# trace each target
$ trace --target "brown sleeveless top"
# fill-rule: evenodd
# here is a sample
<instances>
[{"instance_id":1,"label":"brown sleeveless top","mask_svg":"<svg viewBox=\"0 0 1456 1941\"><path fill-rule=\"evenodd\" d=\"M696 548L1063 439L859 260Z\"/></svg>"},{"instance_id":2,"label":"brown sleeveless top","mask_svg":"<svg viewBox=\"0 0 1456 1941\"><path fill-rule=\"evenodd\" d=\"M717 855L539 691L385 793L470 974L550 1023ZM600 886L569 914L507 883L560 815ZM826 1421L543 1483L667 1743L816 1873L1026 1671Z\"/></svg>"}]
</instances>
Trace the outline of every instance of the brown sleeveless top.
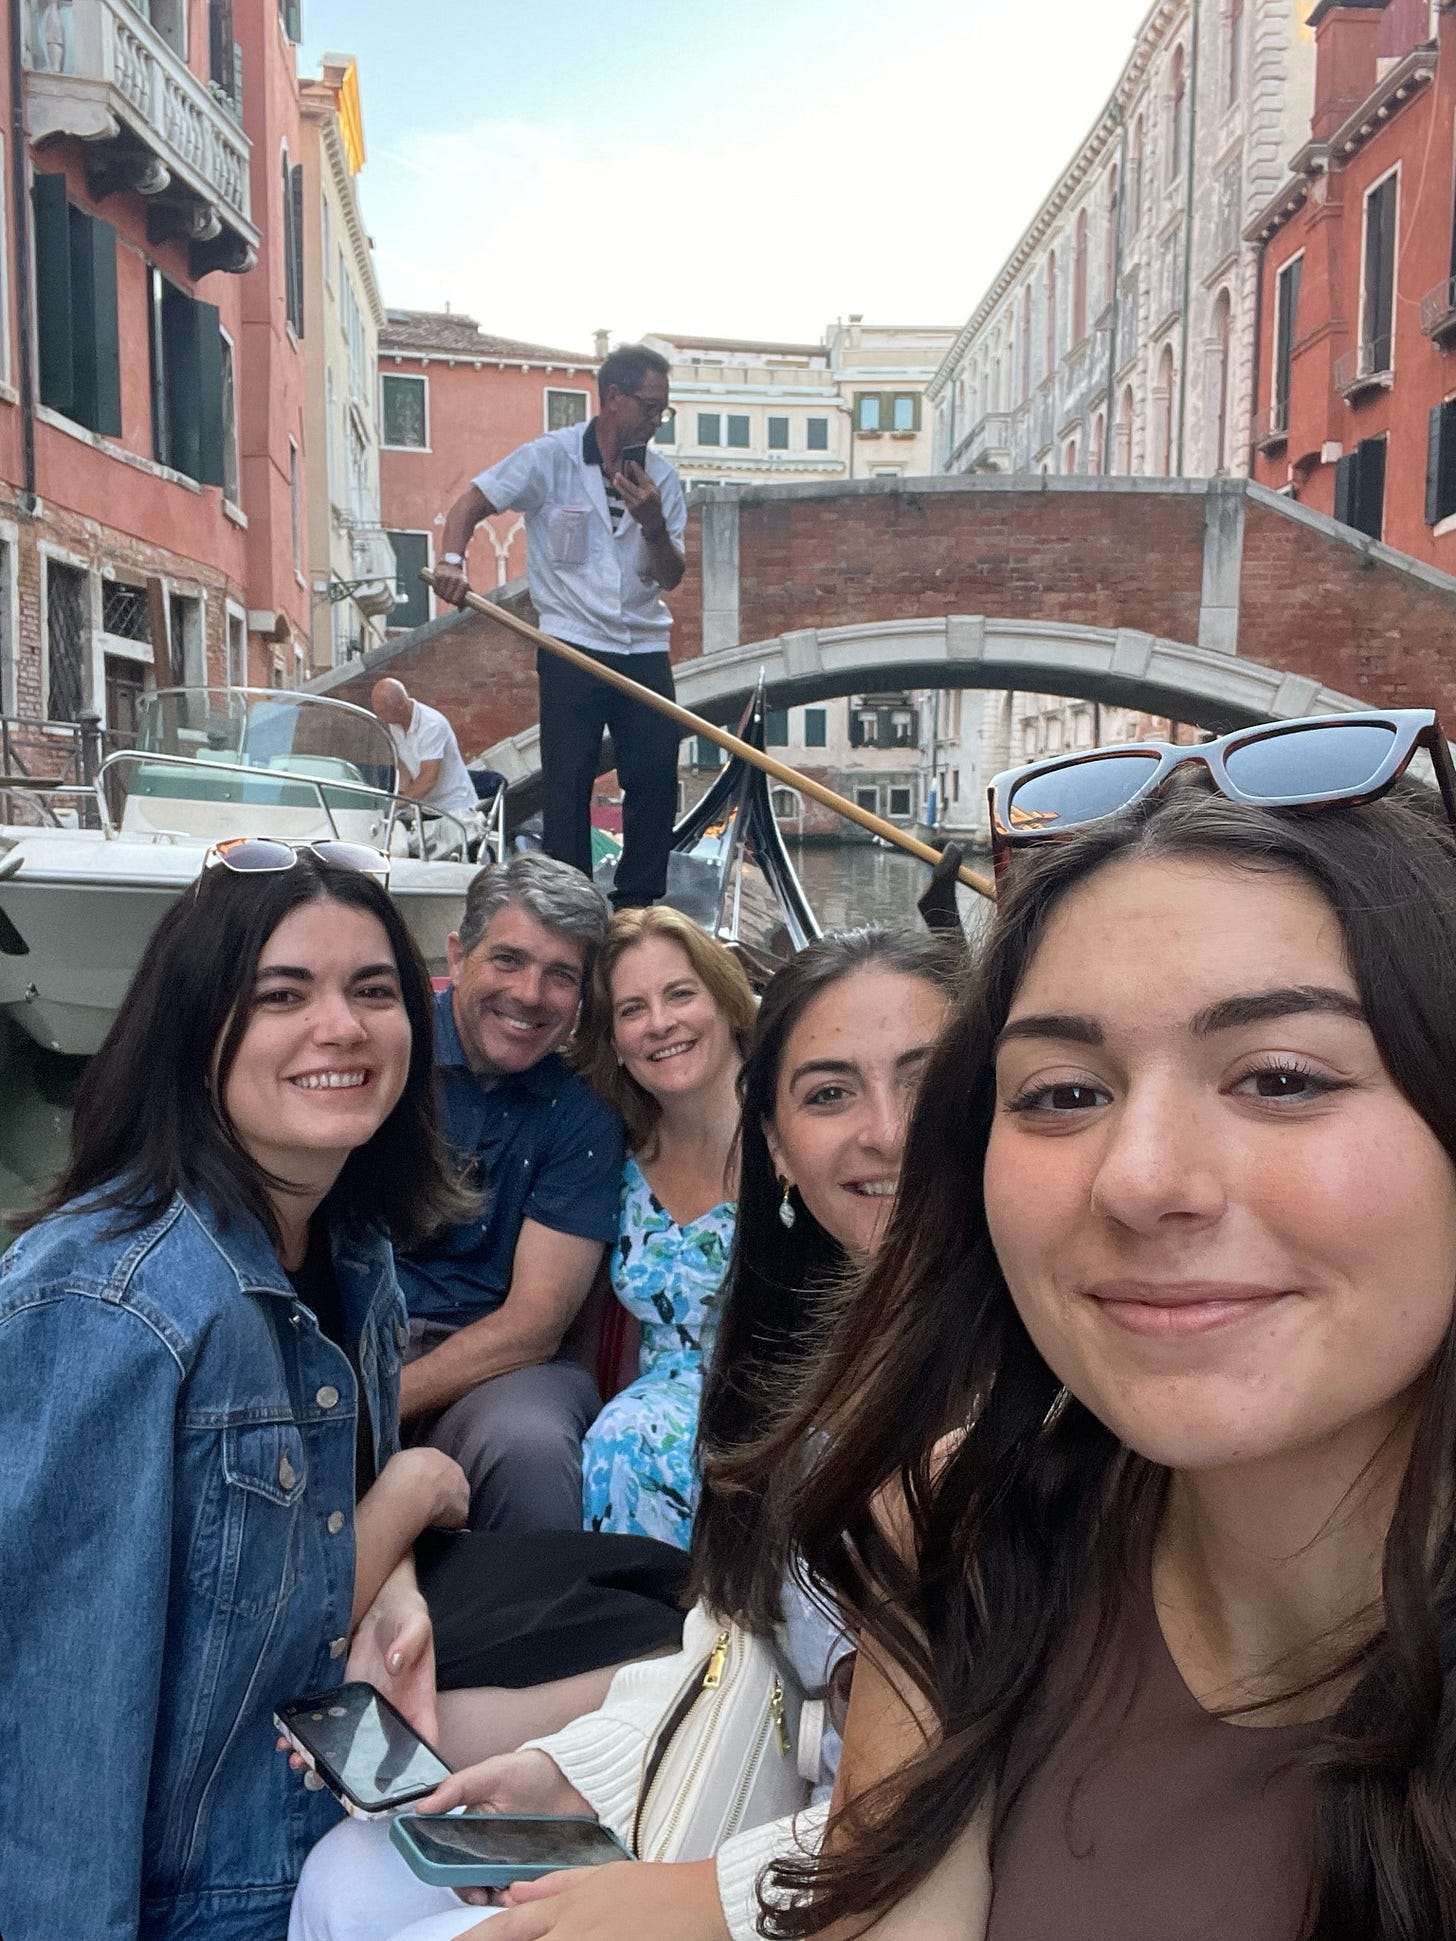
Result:
<instances>
[{"instance_id":1,"label":"brown sleeveless top","mask_svg":"<svg viewBox=\"0 0 1456 1941\"><path fill-rule=\"evenodd\" d=\"M1158 1627L1148 1575L1139 1570L1140 1590L1129 1601L1101 1669L1072 1714L1070 1725L1013 1799L1013 1792L1036 1757L1030 1728L1012 1743L1001 1796L1012 1801L994 1842L992 1906L985 1941L1299 1941L1311 1878L1314 1794L1312 1777L1295 1757L1315 1736L1309 1726L1267 1727L1230 1723L1203 1710L1184 1682ZM1048 1679L1051 1692L1081 1689L1086 1662L1079 1647L1063 1653Z\"/></svg>"}]
</instances>

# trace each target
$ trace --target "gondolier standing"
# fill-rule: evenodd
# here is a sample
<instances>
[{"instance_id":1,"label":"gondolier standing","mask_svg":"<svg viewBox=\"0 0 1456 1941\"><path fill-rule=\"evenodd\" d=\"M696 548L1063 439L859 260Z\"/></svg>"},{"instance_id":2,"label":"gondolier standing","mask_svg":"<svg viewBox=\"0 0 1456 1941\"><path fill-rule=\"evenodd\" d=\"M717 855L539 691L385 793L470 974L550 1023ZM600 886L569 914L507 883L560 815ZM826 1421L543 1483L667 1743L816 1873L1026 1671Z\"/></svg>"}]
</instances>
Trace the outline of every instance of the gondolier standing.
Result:
<instances>
[{"instance_id":1,"label":"gondolier standing","mask_svg":"<svg viewBox=\"0 0 1456 1941\"><path fill-rule=\"evenodd\" d=\"M612 351L597 372L599 410L591 422L544 434L480 474L449 510L433 584L441 597L460 605L469 589L463 558L477 523L492 513L513 509L525 514L528 583L542 628L669 699L674 693L668 648L672 618L661 596L683 579L686 506L677 472L649 442L670 409L668 361L645 346L627 345ZM590 801L605 727L610 729L623 793L623 848L611 899L618 908L651 904L663 895L676 797L678 729L673 722L548 653L537 652L546 852L591 874Z\"/></svg>"}]
</instances>

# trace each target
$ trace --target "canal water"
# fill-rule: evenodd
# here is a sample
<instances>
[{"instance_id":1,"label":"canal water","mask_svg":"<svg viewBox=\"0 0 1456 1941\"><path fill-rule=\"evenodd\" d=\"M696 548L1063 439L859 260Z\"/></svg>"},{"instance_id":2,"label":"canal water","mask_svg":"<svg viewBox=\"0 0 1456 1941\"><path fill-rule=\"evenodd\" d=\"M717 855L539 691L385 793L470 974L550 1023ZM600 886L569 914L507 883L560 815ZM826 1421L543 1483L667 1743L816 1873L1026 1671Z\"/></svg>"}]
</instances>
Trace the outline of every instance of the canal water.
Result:
<instances>
[{"instance_id":1,"label":"canal water","mask_svg":"<svg viewBox=\"0 0 1456 1941\"><path fill-rule=\"evenodd\" d=\"M10 1019L0 1018L0 1245L5 1211L28 1203L38 1184L53 1176L65 1157L73 1097L85 1062L42 1051ZM791 847L795 868L823 929L875 923L919 927L915 901L927 882L927 867L906 853L873 843ZM973 935L988 908L974 892L960 889L962 918Z\"/></svg>"}]
</instances>

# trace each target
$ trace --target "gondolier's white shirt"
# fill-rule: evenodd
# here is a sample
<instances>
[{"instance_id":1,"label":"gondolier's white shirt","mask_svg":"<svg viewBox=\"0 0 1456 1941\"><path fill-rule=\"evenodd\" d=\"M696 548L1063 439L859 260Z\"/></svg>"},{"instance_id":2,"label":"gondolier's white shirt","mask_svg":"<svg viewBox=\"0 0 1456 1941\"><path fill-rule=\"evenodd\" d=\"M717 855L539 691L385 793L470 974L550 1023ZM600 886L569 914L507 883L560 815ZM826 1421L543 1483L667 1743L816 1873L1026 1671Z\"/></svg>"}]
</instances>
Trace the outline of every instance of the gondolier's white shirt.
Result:
<instances>
[{"instance_id":1,"label":"gondolier's white shirt","mask_svg":"<svg viewBox=\"0 0 1456 1941\"><path fill-rule=\"evenodd\" d=\"M473 481L494 509L518 509L525 517L528 585L543 629L574 645L617 654L667 651L672 618L651 571L645 542L636 520L628 515L614 534L600 467L583 460L584 424L548 433L516 450ZM681 551L688 516L684 494L675 469L649 444L645 470L660 492L667 531Z\"/></svg>"}]
</instances>

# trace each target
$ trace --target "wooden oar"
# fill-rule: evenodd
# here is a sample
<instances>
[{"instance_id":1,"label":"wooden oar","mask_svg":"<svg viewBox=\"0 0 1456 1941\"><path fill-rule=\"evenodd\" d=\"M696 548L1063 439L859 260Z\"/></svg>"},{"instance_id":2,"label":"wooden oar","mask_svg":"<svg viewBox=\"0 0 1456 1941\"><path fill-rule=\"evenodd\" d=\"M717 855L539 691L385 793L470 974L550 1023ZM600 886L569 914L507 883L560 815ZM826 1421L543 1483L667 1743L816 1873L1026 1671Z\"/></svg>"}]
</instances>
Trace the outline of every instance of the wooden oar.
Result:
<instances>
[{"instance_id":1,"label":"wooden oar","mask_svg":"<svg viewBox=\"0 0 1456 1941\"><path fill-rule=\"evenodd\" d=\"M529 623L507 609L470 592L465 603L476 612L675 721L683 729L710 740L784 784L794 788L866 830L934 867L941 861L940 852L877 815L842 796L821 783L747 743L729 731L716 726ZM958 881L993 901L997 892L991 881L963 866L958 871ZM433 588L433 574L426 569L419 577Z\"/></svg>"}]
</instances>

